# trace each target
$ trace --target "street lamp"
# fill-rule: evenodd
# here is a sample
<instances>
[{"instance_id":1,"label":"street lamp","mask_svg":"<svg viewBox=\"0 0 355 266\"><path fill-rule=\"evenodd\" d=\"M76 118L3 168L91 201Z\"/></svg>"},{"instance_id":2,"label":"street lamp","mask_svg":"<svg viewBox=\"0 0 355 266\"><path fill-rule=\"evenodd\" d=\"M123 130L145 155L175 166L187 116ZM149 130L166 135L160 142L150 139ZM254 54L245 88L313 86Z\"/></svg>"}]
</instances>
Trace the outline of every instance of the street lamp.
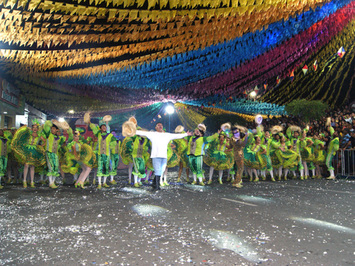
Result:
<instances>
[{"instance_id":1,"label":"street lamp","mask_svg":"<svg viewBox=\"0 0 355 266\"><path fill-rule=\"evenodd\" d=\"M175 112L175 109L173 105L172 104L168 104L165 109L165 110L169 117L169 133L170 131L170 119L171 115Z\"/></svg>"},{"instance_id":2,"label":"street lamp","mask_svg":"<svg viewBox=\"0 0 355 266\"><path fill-rule=\"evenodd\" d=\"M250 94L250 96L254 101L257 94L256 91L252 91Z\"/></svg>"}]
</instances>

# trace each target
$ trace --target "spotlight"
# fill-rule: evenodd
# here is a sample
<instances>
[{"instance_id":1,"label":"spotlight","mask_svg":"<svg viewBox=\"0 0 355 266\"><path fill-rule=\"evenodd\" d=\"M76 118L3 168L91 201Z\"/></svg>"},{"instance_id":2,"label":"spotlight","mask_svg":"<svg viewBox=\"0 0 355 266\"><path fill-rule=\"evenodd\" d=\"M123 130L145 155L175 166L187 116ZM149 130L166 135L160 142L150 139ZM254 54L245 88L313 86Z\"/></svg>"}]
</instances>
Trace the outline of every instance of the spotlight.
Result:
<instances>
[{"instance_id":1,"label":"spotlight","mask_svg":"<svg viewBox=\"0 0 355 266\"><path fill-rule=\"evenodd\" d=\"M166 111L169 115L173 114L175 110L173 105L168 105L165 110L166 110Z\"/></svg>"},{"instance_id":2,"label":"spotlight","mask_svg":"<svg viewBox=\"0 0 355 266\"><path fill-rule=\"evenodd\" d=\"M254 91L253 90L250 94L250 97L254 98L255 96L256 98L257 93Z\"/></svg>"},{"instance_id":3,"label":"spotlight","mask_svg":"<svg viewBox=\"0 0 355 266\"><path fill-rule=\"evenodd\" d=\"M57 120L60 122L64 122L66 120L62 117L61 117Z\"/></svg>"}]
</instances>

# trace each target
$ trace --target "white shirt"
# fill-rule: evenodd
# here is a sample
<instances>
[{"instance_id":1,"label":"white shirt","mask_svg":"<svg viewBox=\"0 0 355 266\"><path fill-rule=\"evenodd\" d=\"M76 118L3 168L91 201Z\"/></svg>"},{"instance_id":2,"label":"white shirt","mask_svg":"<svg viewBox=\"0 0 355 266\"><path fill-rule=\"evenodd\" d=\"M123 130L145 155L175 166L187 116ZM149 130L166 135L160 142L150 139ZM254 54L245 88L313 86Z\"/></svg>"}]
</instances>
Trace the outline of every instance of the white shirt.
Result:
<instances>
[{"instance_id":1,"label":"white shirt","mask_svg":"<svg viewBox=\"0 0 355 266\"><path fill-rule=\"evenodd\" d=\"M136 134L137 135L144 136L148 138L151 142L152 143L151 154L151 158L167 158L167 151L169 142L174 139L179 139L188 136L187 133L179 134L175 134L160 132L149 132L138 130L137 129Z\"/></svg>"}]
</instances>

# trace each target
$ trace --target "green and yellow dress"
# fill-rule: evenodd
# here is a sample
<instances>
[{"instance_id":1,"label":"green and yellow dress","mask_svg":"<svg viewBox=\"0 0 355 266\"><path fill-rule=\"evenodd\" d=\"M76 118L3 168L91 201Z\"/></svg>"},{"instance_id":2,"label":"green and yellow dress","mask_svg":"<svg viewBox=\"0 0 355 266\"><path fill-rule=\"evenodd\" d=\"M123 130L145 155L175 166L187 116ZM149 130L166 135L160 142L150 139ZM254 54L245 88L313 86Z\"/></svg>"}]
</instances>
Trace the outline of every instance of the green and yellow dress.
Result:
<instances>
[{"instance_id":1,"label":"green and yellow dress","mask_svg":"<svg viewBox=\"0 0 355 266\"><path fill-rule=\"evenodd\" d=\"M77 142L73 141L72 142L68 144L68 151L67 151L65 156L66 160L65 159L65 164L62 165L62 170L66 173L76 174L81 166L84 165L90 168L92 168L95 163L96 159L96 157L91 147L87 144L80 142L82 141ZM74 145L76 152L78 157L75 157L74 149Z\"/></svg>"},{"instance_id":2,"label":"green and yellow dress","mask_svg":"<svg viewBox=\"0 0 355 266\"><path fill-rule=\"evenodd\" d=\"M26 164L34 166L36 169L40 169L44 167L46 163L45 150L40 144L41 138L39 133L37 137L32 137L32 131L27 126L23 126L17 130L11 142L11 147L15 157L18 162L22 165Z\"/></svg>"},{"instance_id":3,"label":"green and yellow dress","mask_svg":"<svg viewBox=\"0 0 355 266\"><path fill-rule=\"evenodd\" d=\"M254 169L260 170L266 168L267 164L267 160L266 151L267 153L266 147L260 143L258 144L254 143L248 147L247 148L244 154L244 165L249 168Z\"/></svg>"},{"instance_id":4,"label":"green and yellow dress","mask_svg":"<svg viewBox=\"0 0 355 266\"><path fill-rule=\"evenodd\" d=\"M206 155L204 157L204 161L208 166L212 167L216 170L226 170L232 168L234 163L234 159L232 150L227 148L227 140L225 139L222 144L221 141L217 139L218 140L212 141L214 142L209 143L208 148L206 151Z\"/></svg>"}]
</instances>

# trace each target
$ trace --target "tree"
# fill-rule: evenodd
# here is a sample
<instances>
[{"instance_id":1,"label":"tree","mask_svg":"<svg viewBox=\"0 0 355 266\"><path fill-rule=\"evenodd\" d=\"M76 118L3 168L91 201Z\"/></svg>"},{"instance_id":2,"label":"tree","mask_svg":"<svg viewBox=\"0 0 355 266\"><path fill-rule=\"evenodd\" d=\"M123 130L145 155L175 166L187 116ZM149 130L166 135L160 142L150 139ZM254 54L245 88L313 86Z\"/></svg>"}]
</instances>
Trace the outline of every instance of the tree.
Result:
<instances>
[{"instance_id":1,"label":"tree","mask_svg":"<svg viewBox=\"0 0 355 266\"><path fill-rule=\"evenodd\" d=\"M294 100L285 106L285 109L289 115L297 116L303 119L306 123L310 121L310 120L319 119L324 116L325 112L328 108L328 105L319 100L313 101L309 101L305 99L300 99L298 100Z\"/></svg>"}]
</instances>

